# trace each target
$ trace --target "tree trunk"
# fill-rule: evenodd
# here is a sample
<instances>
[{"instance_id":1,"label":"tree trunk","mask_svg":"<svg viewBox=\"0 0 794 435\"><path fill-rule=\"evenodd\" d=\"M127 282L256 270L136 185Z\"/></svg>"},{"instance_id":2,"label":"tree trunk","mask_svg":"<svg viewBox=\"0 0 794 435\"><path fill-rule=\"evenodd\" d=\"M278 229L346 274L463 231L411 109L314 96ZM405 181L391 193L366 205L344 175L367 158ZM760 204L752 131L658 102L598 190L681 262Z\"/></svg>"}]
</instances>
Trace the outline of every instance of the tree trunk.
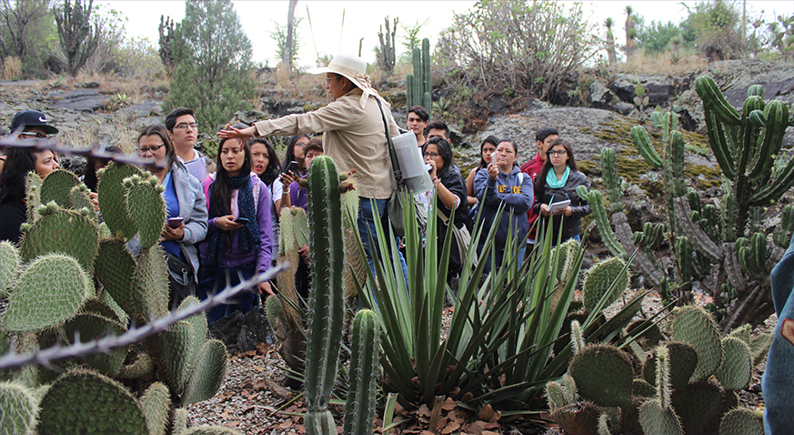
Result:
<instances>
[{"instance_id":1,"label":"tree trunk","mask_svg":"<svg viewBox=\"0 0 794 435\"><path fill-rule=\"evenodd\" d=\"M294 28L294 14L296 5L298 0L290 0L289 5L287 28L287 34L285 47L283 53L283 57L282 62L288 66L290 73L292 69L292 64L293 54L292 50L293 46Z\"/></svg>"}]
</instances>

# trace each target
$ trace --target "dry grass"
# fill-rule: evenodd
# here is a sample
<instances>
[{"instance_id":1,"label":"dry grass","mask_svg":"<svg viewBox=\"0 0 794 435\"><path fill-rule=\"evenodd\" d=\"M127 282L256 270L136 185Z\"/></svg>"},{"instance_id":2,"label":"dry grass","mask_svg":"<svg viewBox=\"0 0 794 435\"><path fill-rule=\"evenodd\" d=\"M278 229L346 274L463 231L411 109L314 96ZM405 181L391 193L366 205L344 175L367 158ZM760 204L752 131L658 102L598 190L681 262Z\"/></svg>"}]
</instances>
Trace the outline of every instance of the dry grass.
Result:
<instances>
[{"instance_id":1,"label":"dry grass","mask_svg":"<svg viewBox=\"0 0 794 435\"><path fill-rule=\"evenodd\" d=\"M627 62L620 63L615 66L616 70L620 72L673 75L690 73L694 71L701 71L708 68L708 61L693 51L686 51L682 49L677 55L671 51L666 51L659 54L649 54L642 50L638 50L632 58Z\"/></svg>"},{"instance_id":2,"label":"dry grass","mask_svg":"<svg viewBox=\"0 0 794 435\"><path fill-rule=\"evenodd\" d=\"M7 57L4 62L0 71L0 80L16 80L21 76L22 72L22 63L19 57Z\"/></svg>"},{"instance_id":3,"label":"dry grass","mask_svg":"<svg viewBox=\"0 0 794 435\"><path fill-rule=\"evenodd\" d=\"M118 146L122 149L123 152L128 154L135 151L135 141L139 132L133 128L133 121L126 116L116 114L108 120L101 121L100 118L89 117L85 117L80 129L74 130L64 130L60 136L60 142L78 148L87 148L95 146L98 142L106 142Z\"/></svg>"}]
</instances>

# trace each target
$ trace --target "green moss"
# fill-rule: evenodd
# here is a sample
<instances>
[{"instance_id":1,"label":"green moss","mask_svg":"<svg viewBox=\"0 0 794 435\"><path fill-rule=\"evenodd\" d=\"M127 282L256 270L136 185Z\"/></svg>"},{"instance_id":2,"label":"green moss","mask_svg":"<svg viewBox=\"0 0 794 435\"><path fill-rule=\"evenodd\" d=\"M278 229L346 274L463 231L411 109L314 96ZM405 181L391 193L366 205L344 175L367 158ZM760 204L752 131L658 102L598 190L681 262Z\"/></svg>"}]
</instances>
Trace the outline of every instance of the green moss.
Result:
<instances>
[{"instance_id":1,"label":"green moss","mask_svg":"<svg viewBox=\"0 0 794 435\"><path fill-rule=\"evenodd\" d=\"M635 124L631 123L624 119L620 118L617 118L600 124L600 128L596 131L589 129L581 129L580 131L590 134L598 138L602 141L609 145L618 144L622 145L627 148L634 148L630 134L631 129Z\"/></svg>"},{"instance_id":2,"label":"green moss","mask_svg":"<svg viewBox=\"0 0 794 435\"><path fill-rule=\"evenodd\" d=\"M592 161L588 160L586 161L577 161L577 167L579 171L586 175L590 177L595 176L600 176L600 167Z\"/></svg>"},{"instance_id":3,"label":"green moss","mask_svg":"<svg viewBox=\"0 0 794 435\"><path fill-rule=\"evenodd\" d=\"M719 167L711 167L703 165L694 165L687 163L684 170L689 174L693 184L699 190L705 190L714 187L719 187L721 184L721 177L722 173Z\"/></svg>"},{"instance_id":4,"label":"green moss","mask_svg":"<svg viewBox=\"0 0 794 435\"><path fill-rule=\"evenodd\" d=\"M622 152L617 157L617 166L619 175L629 181L636 184L640 184L640 176L654 170L641 158L634 155L630 155L630 153L626 153ZM632 148L635 151L636 153L636 149Z\"/></svg>"}]
</instances>

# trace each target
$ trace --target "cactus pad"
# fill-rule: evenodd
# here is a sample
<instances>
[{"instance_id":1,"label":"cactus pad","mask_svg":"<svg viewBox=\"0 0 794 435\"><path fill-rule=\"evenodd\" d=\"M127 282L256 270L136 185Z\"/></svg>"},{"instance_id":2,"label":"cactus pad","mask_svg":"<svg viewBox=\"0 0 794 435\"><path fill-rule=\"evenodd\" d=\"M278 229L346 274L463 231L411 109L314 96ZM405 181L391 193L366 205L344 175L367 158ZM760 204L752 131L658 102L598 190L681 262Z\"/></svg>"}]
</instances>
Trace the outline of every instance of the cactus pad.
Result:
<instances>
[{"instance_id":1,"label":"cactus pad","mask_svg":"<svg viewBox=\"0 0 794 435\"><path fill-rule=\"evenodd\" d=\"M698 357L698 364L692 376L693 379L705 379L712 375L721 364L723 357L723 350L719 332L713 319L703 308L694 306L687 306L675 309L671 328L672 332L671 336L672 340L683 342L692 345L696 350Z\"/></svg>"},{"instance_id":2,"label":"cactus pad","mask_svg":"<svg viewBox=\"0 0 794 435\"><path fill-rule=\"evenodd\" d=\"M137 259L137 265L133 288L133 297L142 311L127 312L131 315L136 316L139 320L146 321L162 317L168 313L167 309L169 297L168 271L165 257L162 249L158 244L149 249L142 251Z\"/></svg>"},{"instance_id":3,"label":"cactus pad","mask_svg":"<svg viewBox=\"0 0 794 435\"><path fill-rule=\"evenodd\" d=\"M616 406L620 407L629 405L632 388L633 370L631 360L626 353L611 345L592 345L586 347L574 356L569 367L569 372L574 379L580 394L584 399L592 401L599 406L608 407Z\"/></svg>"},{"instance_id":4,"label":"cactus pad","mask_svg":"<svg viewBox=\"0 0 794 435\"><path fill-rule=\"evenodd\" d=\"M753 366L749 347L746 343L739 339L734 337L725 337L722 341L723 348L725 354L721 365L714 375L723 387L730 390L740 390L746 387L752 379Z\"/></svg>"},{"instance_id":5,"label":"cactus pad","mask_svg":"<svg viewBox=\"0 0 794 435\"><path fill-rule=\"evenodd\" d=\"M126 241L135 236L138 231L137 225L130 216L126 208L123 180L134 175L141 175L144 171L132 165L120 165L111 161L108 166L100 171L97 189L100 210L105 221L113 236L122 238Z\"/></svg>"},{"instance_id":6,"label":"cactus pad","mask_svg":"<svg viewBox=\"0 0 794 435\"><path fill-rule=\"evenodd\" d=\"M0 415L0 435L24 435L33 434L35 430L38 408L37 404L38 400L33 397L33 392L21 384L2 382L0 385L0 408L2 412Z\"/></svg>"},{"instance_id":7,"label":"cactus pad","mask_svg":"<svg viewBox=\"0 0 794 435\"><path fill-rule=\"evenodd\" d=\"M191 342L190 347L198 351L207 339L208 333L208 326L205 314L202 312L189 317L184 320L191 324L192 329ZM178 311L187 308L191 305L201 303L195 296L188 296L179 304Z\"/></svg>"},{"instance_id":8,"label":"cactus pad","mask_svg":"<svg viewBox=\"0 0 794 435\"><path fill-rule=\"evenodd\" d=\"M148 354L143 353L138 355L137 359L132 364L122 367L119 374L121 378L130 379L147 379L153 376L155 369L154 364L151 358Z\"/></svg>"},{"instance_id":9,"label":"cactus pad","mask_svg":"<svg viewBox=\"0 0 794 435\"><path fill-rule=\"evenodd\" d=\"M583 284L583 292L584 304L588 311L592 312L602 297L606 294L606 301L603 307L605 308L612 304L623 292L629 284L629 278L628 269L625 268L626 264L623 260L617 257L614 257L594 265L586 274Z\"/></svg>"},{"instance_id":10,"label":"cactus pad","mask_svg":"<svg viewBox=\"0 0 794 435\"><path fill-rule=\"evenodd\" d=\"M626 328L626 335L632 336L637 332L644 330L635 341L645 350L648 350L658 345L662 338L661 330L658 325L654 323L648 324L645 319L638 319L630 323Z\"/></svg>"},{"instance_id":11,"label":"cactus pad","mask_svg":"<svg viewBox=\"0 0 794 435\"><path fill-rule=\"evenodd\" d=\"M683 427L686 433L699 434L703 433L707 425L720 411L722 398L720 388L717 384L709 381L697 380L688 385L683 389L674 391L672 395L672 406L679 417Z\"/></svg>"},{"instance_id":12,"label":"cactus pad","mask_svg":"<svg viewBox=\"0 0 794 435\"><path fill-rule=\"evenodd\" d=\"M174 394L181 395L189 382L195 356L191 347L191 342L192 326L187 321L179 321L168 328L157 336L160 342L160 350L165 371L165 378L171 390Z\"/></svg>"},{"instance_id":13,"label":"cactus pad","mask_svg":"<svg viewBox=\"0 0 794 435\"><path fill-rule=\"evenodd\" d=\"M698 358L695 348L688 344L679 342L672 341L665 344L668 350L670 375L669 378L671 387L676 390L685 388L697 366ZM649 357L644 366L643 371L644 379L652 385L656 385L656 375L657 371L656 364L656 350L650 358Z\"/></svg>"},{"instance_id":14,"label":"cactus pad","mask_svg":"<svg viewBox=\"0 0 794 435\"><path fill-rule=\"evenodd\" d=\"M147 434L147 428L144 416L134 397L120 384L104 376L88 371L79 370L70 372L62 376L48 389L41 402L40 423L37 430L41 435L75 433Z\"/></svg>"},{"instance_id":15,"label":"cactus pad","mask_svg":"<svg viewBox=\"0 0 794 435\"><path fill-rule=\"evenodd\" d=\"M209 399L215 395L223 383L226 377L227 359L226 347L221 341L212 339L205 342L196 356L195 368L192 371L189 383L185 393L182 398L182 404L185 405Z\"/></svg>"},{"instance_id":16,"label":"cactus pad","mask_svg":"<svg viewBox=\"0 0 794 435\"><path fill-rule=\"evenodd\" d=\"M170 394L166 385L160 382L155 382L150 386L139 400L139 405L144 415L149 435L165 435L167 426L170 409Z\"/></svg>"},{"instance_id":17,"label":"cactus pad","mask_svg":"<svg viewBox=\"0 0 794 435\"><path fill-rule=\"evenodd\" d=\"M771 333L765 333L767 334L762 334L753 338L750 343L750 347L752 358L752 363L754 367L761 363L766 357L769 351L772 341L773 337Z\"/></svg>"},{"instance_id":18,"label":"cactus pad","mask_svg":"<svg viewBox=\"0 0 794 435\"><path fill-rule=\"evenodd\" d=\"M78 178L70 171L60 169L52 172L43 180L40 193L40 199L42 204L47 204L52 201L56 202L60 206L64 208L73 208L70 192L72 189L80 184Z\"/></svg>"},{"instance_id":19,"label":"cactus pad","mask_svg":"<svg viewBox=\"0 0 794 435\"><path fill-rule=\"evenodd\" d=\"M34 260L22 274L10 298L3 322L8 331L26 331L39 329L59 324L75 315L87 299L93 296L93 290L89 278L74 258L59 254L48 254Z\"/></svg>"},{"instance_id":20,"label":"cactus pad","mask_svg":"<svg viewBox=\"0 0 794 435\"><path fill-rule=\"evenodd\" d=\"M94 259L97 254L98 244L98 234L95 224L87 217L82 215L78 212L54 207L49 213L41 216L23 236L20 245L20 254L24 264L39 256L49 253L61 253L74 257L86 271L92 270Z\"/></svg>"},{"instance_id":21,"label":"cactus pad","mask_svg":"<svg viewBox=\"0 0 794 435\"><path fill-rule=\"evenodd\" d=\"M720 424L719 435L764 435L763 413L759 410L743 409L735 409L727 413L723 418Z\"/></svg>"},{"instance_id":22,"label":"cactus pad","mask_svg":"<svg viewBox=\"0 0 794 435\"><path fill-rule=\"evenodd\" d=\"M20 270L21 262L19 251L14 244L8 241L2 241L0 244L0 297L5 297L9 288L13 287L18 279Z\"/></svg>"},{"instance_id":23,"label":"cactus pad","mask_svg":"<svg viewBox=\"0 0 794 435\"><path fill-rule=\"evenodd\" d=\"M95 223L97 219L93 202L92 203L89 193L89 189L82 183L70 189L69 195L73 210L80 211L85 208L89 211L88 215Z\"/></svg>"},{"instance_id":24,"label":"cactus pad","mask_svg":"<svg viewBox=\"0 0 794 435\"><path fill-rule=\"evenodd\" d=\"M639 421L644 433L649 434L664 434L668 435L677 434L683 435L684 431L678 417L672 409L663 409L658 399L652 399L645 402L639 409Z\"/></svg>"},{"instance_id":25,"label":"cactus pad","mask_svg":"<svg viewBox=\"0 0 794 435\"><path fill-rule=\"evenodd\" d=\"M165 221L167 217L165 204L161 194L163 187L157 183L157 178L153 176L148 179L143 179L137 175L124 180L126 195L125 199L129 215L138 226L141 246L146 249L155 245L162 234Z\"/></svg>"},{"instance_id":26,"label":"cactus pad","mask_svg":"<svg viewBox=\"0 0 794 435\"><path fill-rule=\"evenodd\" d=\"M91 314L79 314L64 325L64 330L66 338L69 343L74 343L75 338L79 335L80 342L86 342L98 339L108 335L120 335L124 333L126 329L119 323L97 315ZM129 347L124 347L111 351L106 354L101 353L87 356L84 358L87 364L104 374L112 376L118 373L124 362Z\"/></svg>"},{"instance_id":27,"label":"cactus pad","mask_svg":"<svg viewBox=\"0 0 794 435\"><path fill-rule=\"evenodd\" d=\"M115 239L106 239L99 244L99 252L95 266L96 277L103 286L105 292L128 313L136 313L143 310L132 291L136 267L136 261L123 242Z\"/></svg>"},{"instance_id":28,"label":"cactus pad","mask_svg":"<svg viewBox=\"0 0 794 435\"><path fill-rule=\"evenodd\" d=\"M632 394L637 397L652 397L656 395L657 391L655 387L643 379L635 378L632 383Z\"/></svg>"},{"instance_id":29,"label":"cactus pad","mask_svg":"<svg viewBox=\"0 0 794 435\"><path fill-rule=\"evenodd\" d=\"M562 387L557 381L551 381L546 384L546 395L550 411L552 412L567 405Z\"/></svg>"}]
</instances>

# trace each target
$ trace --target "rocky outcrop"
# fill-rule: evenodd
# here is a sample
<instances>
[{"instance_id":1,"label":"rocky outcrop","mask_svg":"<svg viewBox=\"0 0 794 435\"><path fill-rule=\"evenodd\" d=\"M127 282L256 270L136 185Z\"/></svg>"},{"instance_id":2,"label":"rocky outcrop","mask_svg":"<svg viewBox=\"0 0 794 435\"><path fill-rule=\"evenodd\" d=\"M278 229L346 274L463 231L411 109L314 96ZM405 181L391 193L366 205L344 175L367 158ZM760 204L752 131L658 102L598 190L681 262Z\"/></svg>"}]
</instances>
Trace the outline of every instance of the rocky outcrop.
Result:
<instances>
[{"instance_id":1,"label":"rocky outcrop","mask_svg":"<svg viewBox=\"0 0 794 435\"><path fill-rule=\"evenodd\" d=\"M90 89L76 89L72 91L64 92L58 92L51 95L51 99L54 107L83 112L96 112L106 104L108 96L100 93L95 87Z\"/></svg>"}]
</instances>

